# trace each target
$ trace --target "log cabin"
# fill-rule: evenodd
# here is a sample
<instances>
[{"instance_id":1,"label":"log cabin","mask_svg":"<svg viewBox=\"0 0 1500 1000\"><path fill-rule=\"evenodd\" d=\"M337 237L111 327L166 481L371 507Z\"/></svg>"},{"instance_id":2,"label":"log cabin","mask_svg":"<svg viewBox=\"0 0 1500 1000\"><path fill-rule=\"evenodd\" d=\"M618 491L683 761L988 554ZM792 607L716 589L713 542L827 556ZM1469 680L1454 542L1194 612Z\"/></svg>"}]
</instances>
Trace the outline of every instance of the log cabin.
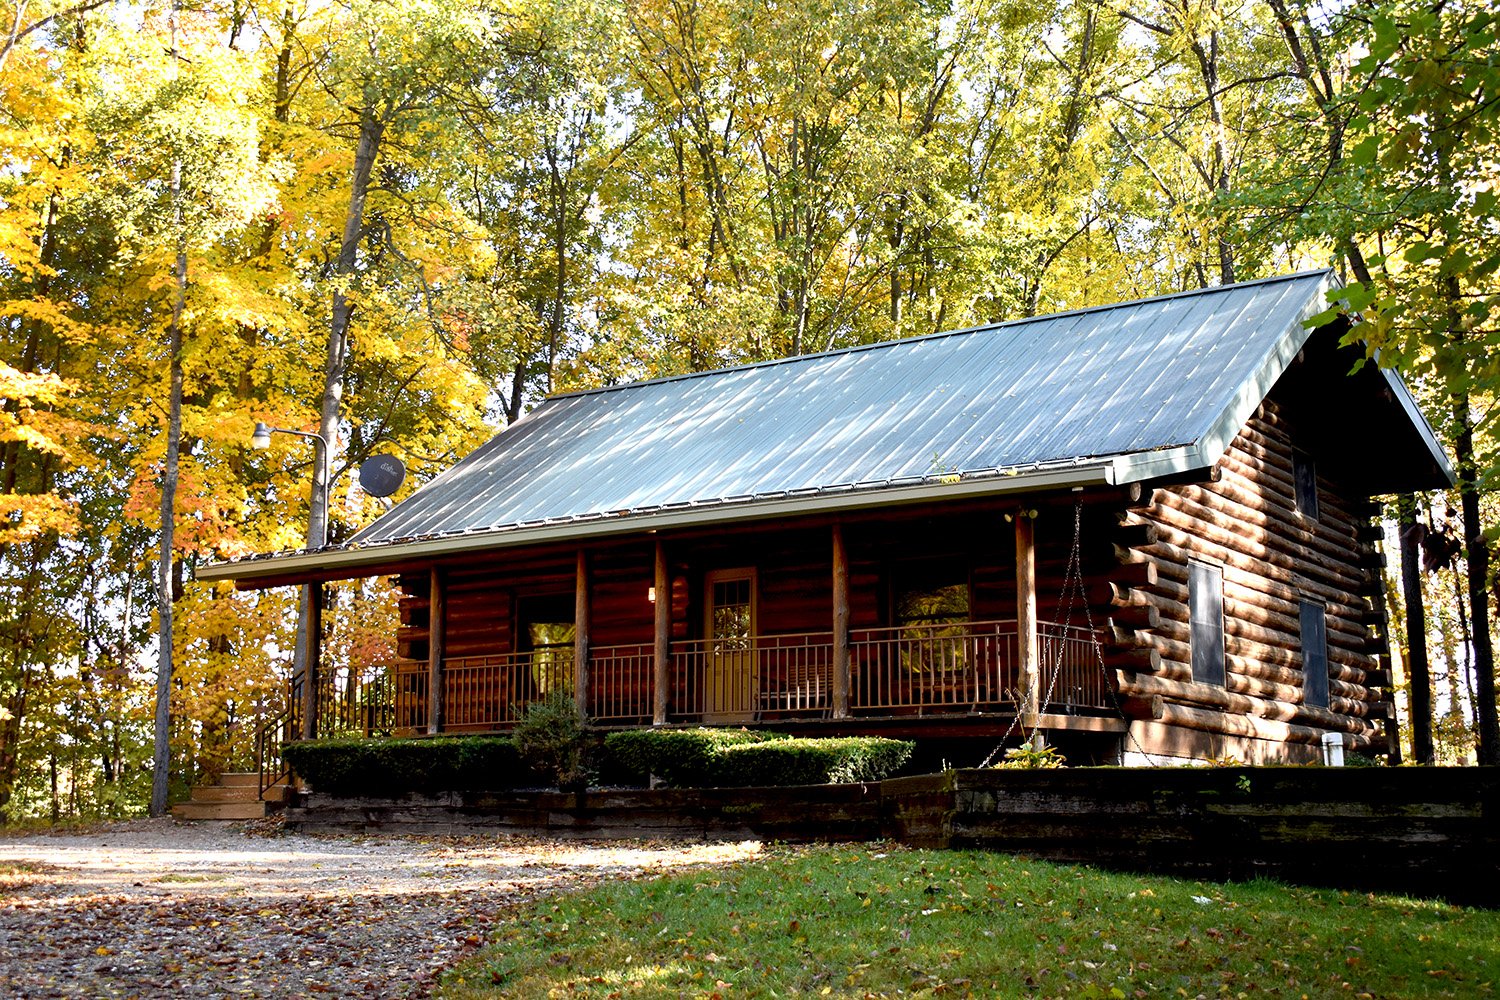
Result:
<instances>
[{"instance_id":1,"label":"log cabin","mask_svg":"<svg viewBox=\"0 0 1500 1000\"><path fill-rule=\"evenodd\" d=\"M250 589L387 575L401 588L397 661L379 667L381 728L406 734L507 731L534 700L565 691L594 728L731 724L814 734L889 734L912 738L963 765L987 747L1046 739L1076 762L1311 761L1330 738L1350 750L1382 755L1395 749L1393 688L1382 587L1378 496L1451 486L1452 467L1401 379L1341 343L1346 320L1312 326L1337 278L1317 271L719 370L553 396L343 544L206 565L197 577ZM335 678L320 676L315 626L298 708L303 736L328 732Z\"/></svg>"}]
</instances>

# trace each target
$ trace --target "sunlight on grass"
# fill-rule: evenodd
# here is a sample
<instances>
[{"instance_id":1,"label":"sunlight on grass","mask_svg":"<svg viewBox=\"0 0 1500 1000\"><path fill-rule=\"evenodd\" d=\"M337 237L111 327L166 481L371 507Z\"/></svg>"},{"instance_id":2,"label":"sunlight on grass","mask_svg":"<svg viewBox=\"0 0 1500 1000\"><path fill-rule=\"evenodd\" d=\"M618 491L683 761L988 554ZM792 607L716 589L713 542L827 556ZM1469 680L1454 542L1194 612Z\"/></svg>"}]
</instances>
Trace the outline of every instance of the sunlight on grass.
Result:
<instances>
[{"instance_id":1,"label":"sunlight on grass","mask_svg":"<svg viewBox=\"0 0 1500 1000\"><path fill-rule=\"evenodd\" d=\"M1400 898L1294 888L1264 882L1224 885L1105 873L984 853L824 847L777 849L750 863L604 887L519 909L481 954L449 973L440 996L454 1000L478 997L701 997L1074 996L1087 997L1230 996L1468 997L1489 995L1500 952L1500 914Z\"/></svg>"}]
</instances>

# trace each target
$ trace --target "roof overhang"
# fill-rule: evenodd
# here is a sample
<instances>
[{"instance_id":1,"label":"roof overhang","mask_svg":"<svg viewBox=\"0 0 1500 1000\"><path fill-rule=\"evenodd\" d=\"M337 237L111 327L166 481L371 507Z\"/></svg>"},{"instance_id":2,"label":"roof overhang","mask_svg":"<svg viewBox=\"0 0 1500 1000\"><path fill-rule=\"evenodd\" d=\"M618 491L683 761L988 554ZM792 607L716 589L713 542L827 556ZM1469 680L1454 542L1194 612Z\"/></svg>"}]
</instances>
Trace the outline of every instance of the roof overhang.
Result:
<instances>
[{"instance_id":1,"label":"roof overhang","mask_svg":"<svg viewBox=\"0 0 1500 1000\"><path fill-rule=\"evenodd\" d=\"M752 521L835 513L890 506L972 499L1109 485L1133 480L1117 478L1123 457L1118 456L1045 466L931 477L915 482L842 487L774 496L730 498L709 503L613 513L376 544L354 545L250 557L199 566L194 579L206 582L234 581L244 589L286 584L300 577L332 579L355 578L397 564L419 564L470 553ZM1178 459L1161 452L1162 461L1178 472Z\"/></svg>"}]
</instances>

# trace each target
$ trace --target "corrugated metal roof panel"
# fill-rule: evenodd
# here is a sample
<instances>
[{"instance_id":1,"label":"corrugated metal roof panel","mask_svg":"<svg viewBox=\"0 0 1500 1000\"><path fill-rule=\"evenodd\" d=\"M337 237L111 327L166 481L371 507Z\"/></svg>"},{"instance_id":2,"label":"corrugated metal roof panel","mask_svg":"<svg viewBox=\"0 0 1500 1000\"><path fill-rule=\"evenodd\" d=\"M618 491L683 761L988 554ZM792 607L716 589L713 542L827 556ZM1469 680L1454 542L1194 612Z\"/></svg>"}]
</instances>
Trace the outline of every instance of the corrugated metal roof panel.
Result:
<instances>
[{"instance_id":1,"label":"corrugated metal roof panel","mask_svg":"<svg viewBox=\"0 0 1500 1000\"><path fill-rule=\"evenodd\" d=\"M1315 272L757 365L560 396L549 400L359 534L354 544L378 543L447 532L503 529L507 526L809 492L943 475L960 475L1194 446L1248 394L1243 392L1279 354L1307 337L1301 320L1323 308L1328 272Z\"/></svg>"}]
</instances>

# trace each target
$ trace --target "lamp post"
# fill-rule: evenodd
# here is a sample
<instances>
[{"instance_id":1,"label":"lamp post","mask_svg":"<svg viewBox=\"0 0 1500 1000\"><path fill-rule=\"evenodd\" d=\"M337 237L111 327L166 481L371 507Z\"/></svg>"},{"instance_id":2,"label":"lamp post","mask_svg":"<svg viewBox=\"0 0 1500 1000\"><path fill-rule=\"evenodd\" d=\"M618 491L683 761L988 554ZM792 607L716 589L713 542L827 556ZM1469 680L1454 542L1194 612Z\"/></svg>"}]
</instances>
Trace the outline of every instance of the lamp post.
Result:
<instances>
[{"instance_id":1,"label":"lamp post","mask_svg":"<svg viewBox=\"0 0 1500 1000\"><path fill-rule=\"evenodd\" d=\"M301 739L314 739L317 731L317 693L323 596L321 584L306 584L301 588L297 633L294 651L293 676L302 678ZM327 514L330 476L329 471L331 450L328 441L319 433L273 427L257 421L251 439L252 450L265 450L270 447L271 435L279 433L310 439L315 442L315 461L306 545L310 549L321 549L327 545Z\"/></svg>"}]
</instances>

